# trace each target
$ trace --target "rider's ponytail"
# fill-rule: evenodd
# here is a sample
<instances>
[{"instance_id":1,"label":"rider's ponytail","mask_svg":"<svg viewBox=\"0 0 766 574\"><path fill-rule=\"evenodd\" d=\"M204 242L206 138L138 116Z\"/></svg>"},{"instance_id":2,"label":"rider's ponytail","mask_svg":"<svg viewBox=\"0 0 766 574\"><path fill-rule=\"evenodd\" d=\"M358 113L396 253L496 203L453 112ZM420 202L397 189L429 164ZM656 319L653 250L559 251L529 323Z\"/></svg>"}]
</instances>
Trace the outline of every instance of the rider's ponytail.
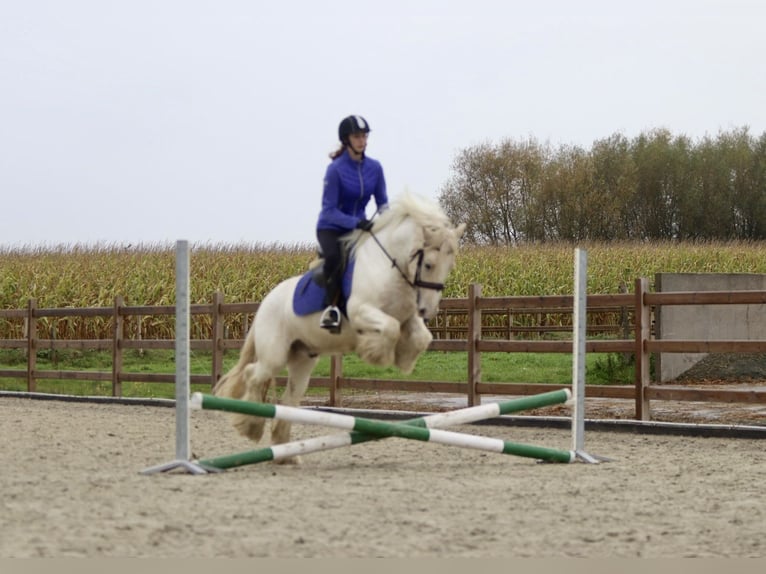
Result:
<instances>
[{"instance_id":1,"label":"rider's ponytail","mask_svg":"<svg viewBox=\"0 0 766 574\"><path fill-rule=\"evenodd\" d=\"M333 160L337 159L340 155L342 155L346 148L346 146L345 145L341 145L338 149L334 151L329 154L329 157Z\"/></svg>"}]
</instances>

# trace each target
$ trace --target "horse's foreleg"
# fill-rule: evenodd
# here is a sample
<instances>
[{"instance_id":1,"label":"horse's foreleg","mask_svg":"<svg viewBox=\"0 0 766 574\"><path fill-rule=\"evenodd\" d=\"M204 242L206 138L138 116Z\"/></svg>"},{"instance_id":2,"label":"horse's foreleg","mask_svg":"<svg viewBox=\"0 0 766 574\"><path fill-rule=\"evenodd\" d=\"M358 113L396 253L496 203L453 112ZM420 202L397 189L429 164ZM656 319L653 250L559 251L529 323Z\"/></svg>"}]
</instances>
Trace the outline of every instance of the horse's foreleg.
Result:
<instances>
[{"instance_id":1,"label":"horse's foreleg","mask_svg":"<svg viewBox=\"0 0 766 574\"><path fill-rule=\"evenodd\" d=\"M394 363L395 357L395 348L400 336L400 325L397 320L376 308L366 304L363 304L351 311L349 317L357 338L355 351L361 359L370 364L380 366L388 366Z\"/></svg>"},{"instance_id":2,"label":"horse's foreleg","mask_svg":"<svg viewBox=\"0 0 766 574\"><path fill-rule=\"evenodd\" d=\"M310 357L305 354L301 356L292 356L288 364L288 381L284 392L280 400L280 404L293 407L299 407L308 387L311 374L318 361L318 357ZM277 420L273 421L272 430L272 445L290 442L291 423L285 420ZM291 463L299 463L299 457L286 458L278 462Z\"/></svg>"},{"instance_id":3,"label":"horse's foreleg","mask_svg":"<svg viewBox=\"0 0 766 574\"><path fill-rule=\"evenodd\" d=\"M395 364L403 373L407 374L411 373L415 366L417 359L428 347L433 339L433 335L419 316L412 316L409 320L402 324L401 329L401 335L395 347Z\"/></svg>"}]
</instances>

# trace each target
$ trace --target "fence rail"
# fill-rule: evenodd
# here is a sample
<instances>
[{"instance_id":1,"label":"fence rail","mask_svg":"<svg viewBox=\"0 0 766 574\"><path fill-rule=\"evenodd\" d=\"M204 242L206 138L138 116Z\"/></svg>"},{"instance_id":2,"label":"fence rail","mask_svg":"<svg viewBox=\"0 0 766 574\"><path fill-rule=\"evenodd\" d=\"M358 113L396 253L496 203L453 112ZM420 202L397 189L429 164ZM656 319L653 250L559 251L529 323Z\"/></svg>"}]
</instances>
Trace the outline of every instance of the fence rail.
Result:
<instances>
[{"instance_id":1,"label":"fence rail","mask_svg":"<svg viewBox=\"0 0 766 574\"><path fill-rule=\"evenodd\" d=\"M482 395L526 395L544 392L551 387L542 384L488 383L481 382L481 353L572 353L572 340L560 340L560 333L572 331L571 320L574 300L572 295L482 297L481 285L470 285L468 298L442 299L439 315L431 328L435 338L429 347L431 351L468 352L468 367L465 382L354 379L342 376L342 357L333 357L330 377L312 377L311 386L329 389L329 404L338 405L341 389L454 393L466 395L469 406L480 403ZM116 297L113 307L83 308L37 308L35 300L30 300L26 309L0 310L0 319L24 320L25 337L0 339L0 348L26 350L26 369L0 369L0 378L25 379L28 392L36 392L37 380L111 381L113 396L121 396L123 382L174 383L175 374L125 372L123 368L123 352L130 349L175 349L175 339L142 339L125 337L125 317L175 315L175 306L126 306L122 297ZM611 334L620 338L586 340L586 353L633 353L636 365L634 385L586 385L586 397L635 400L635 419L651 420L650 400L766 403L766 392L749 389L680 388L676 386L651 384L649 367L651 354L693 352L766 353L766 341L660 340L653 338L652 317L656 308L663 305L766 304L766 291L686 292L649 293L647 278L635 280L635 293L587 295L587 316L599 314L621 318L619 322L587 326L589 335ZM258 303L225 303L223 293L216 292L210 304L190 305L191 316L203 316L210 325L209 337L191 339L191 350L211 352L211 374L191 375L192 384L214 384L223 373L223 357L226 350L239 349L245 339L226 337L226 316L241 314L246 322L257 311ZM42 349L96 349L112 351L112 371L41 370L37 368L37 352ZM102 317L110 319L112 332L110 339L64 339L41 335L37 320L62 317ZM534 313L541 319L536 325L514 325L513 316ZM542 317L555 317L555 324L545 324ZM552 333L553 340L541 340Z\"/></svg>"}]
</instances>

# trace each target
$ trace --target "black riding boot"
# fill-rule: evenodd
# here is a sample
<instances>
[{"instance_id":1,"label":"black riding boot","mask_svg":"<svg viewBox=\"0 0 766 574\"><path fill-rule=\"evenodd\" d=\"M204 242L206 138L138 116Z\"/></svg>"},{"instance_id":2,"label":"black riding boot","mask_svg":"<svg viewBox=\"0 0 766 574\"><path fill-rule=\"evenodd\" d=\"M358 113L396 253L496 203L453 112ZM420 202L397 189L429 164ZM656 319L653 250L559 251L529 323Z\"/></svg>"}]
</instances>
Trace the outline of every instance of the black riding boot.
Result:
<instances>
[{"instance_id":1,"label":"black riding boot","mask_svg":"<svg viewBox=\"0 0 766 574\"><path fill-rule=\"evenodd\" d=\"M332 333L340 333L341 313L337 306L337 302L340 289L340 280L334 274L327 277L326 292L324 302L327 306L320 319L320 326L328 330Z\"/></svg>"}]
</instances>

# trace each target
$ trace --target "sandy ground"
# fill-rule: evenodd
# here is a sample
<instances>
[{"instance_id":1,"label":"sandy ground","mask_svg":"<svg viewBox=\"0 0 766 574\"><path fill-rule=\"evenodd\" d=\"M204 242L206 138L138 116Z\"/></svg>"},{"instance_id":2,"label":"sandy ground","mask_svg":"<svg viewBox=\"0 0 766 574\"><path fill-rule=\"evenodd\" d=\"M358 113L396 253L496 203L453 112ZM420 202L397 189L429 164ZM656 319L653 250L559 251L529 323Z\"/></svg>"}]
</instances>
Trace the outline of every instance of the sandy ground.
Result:
<instances>
[{"instance_id":1,"label":"sandy ground","mask_svg":"<svg viewBox=\"0 0 766 574\"><path fill-rule=\"evenodd\" d=\"M175 410L168 408L0 398L0 557L440 557L766 557L766 443L761 439L700 438L596 432L586 434L586 451L614 459L605 464L539 464L532 460L393 438L305 456L301 465L258 464L216 474L197 476L179 473L141 475L140 470L175 458ZM200 458L248 450L251 444L233 432L224 413L206 411L192 413L192 449ZM474 425L459 430L567 450L572 438L567 430ZM308 437L333 431L314 427L295 427L296 436Z\"/></svg>"}]
</instances>

